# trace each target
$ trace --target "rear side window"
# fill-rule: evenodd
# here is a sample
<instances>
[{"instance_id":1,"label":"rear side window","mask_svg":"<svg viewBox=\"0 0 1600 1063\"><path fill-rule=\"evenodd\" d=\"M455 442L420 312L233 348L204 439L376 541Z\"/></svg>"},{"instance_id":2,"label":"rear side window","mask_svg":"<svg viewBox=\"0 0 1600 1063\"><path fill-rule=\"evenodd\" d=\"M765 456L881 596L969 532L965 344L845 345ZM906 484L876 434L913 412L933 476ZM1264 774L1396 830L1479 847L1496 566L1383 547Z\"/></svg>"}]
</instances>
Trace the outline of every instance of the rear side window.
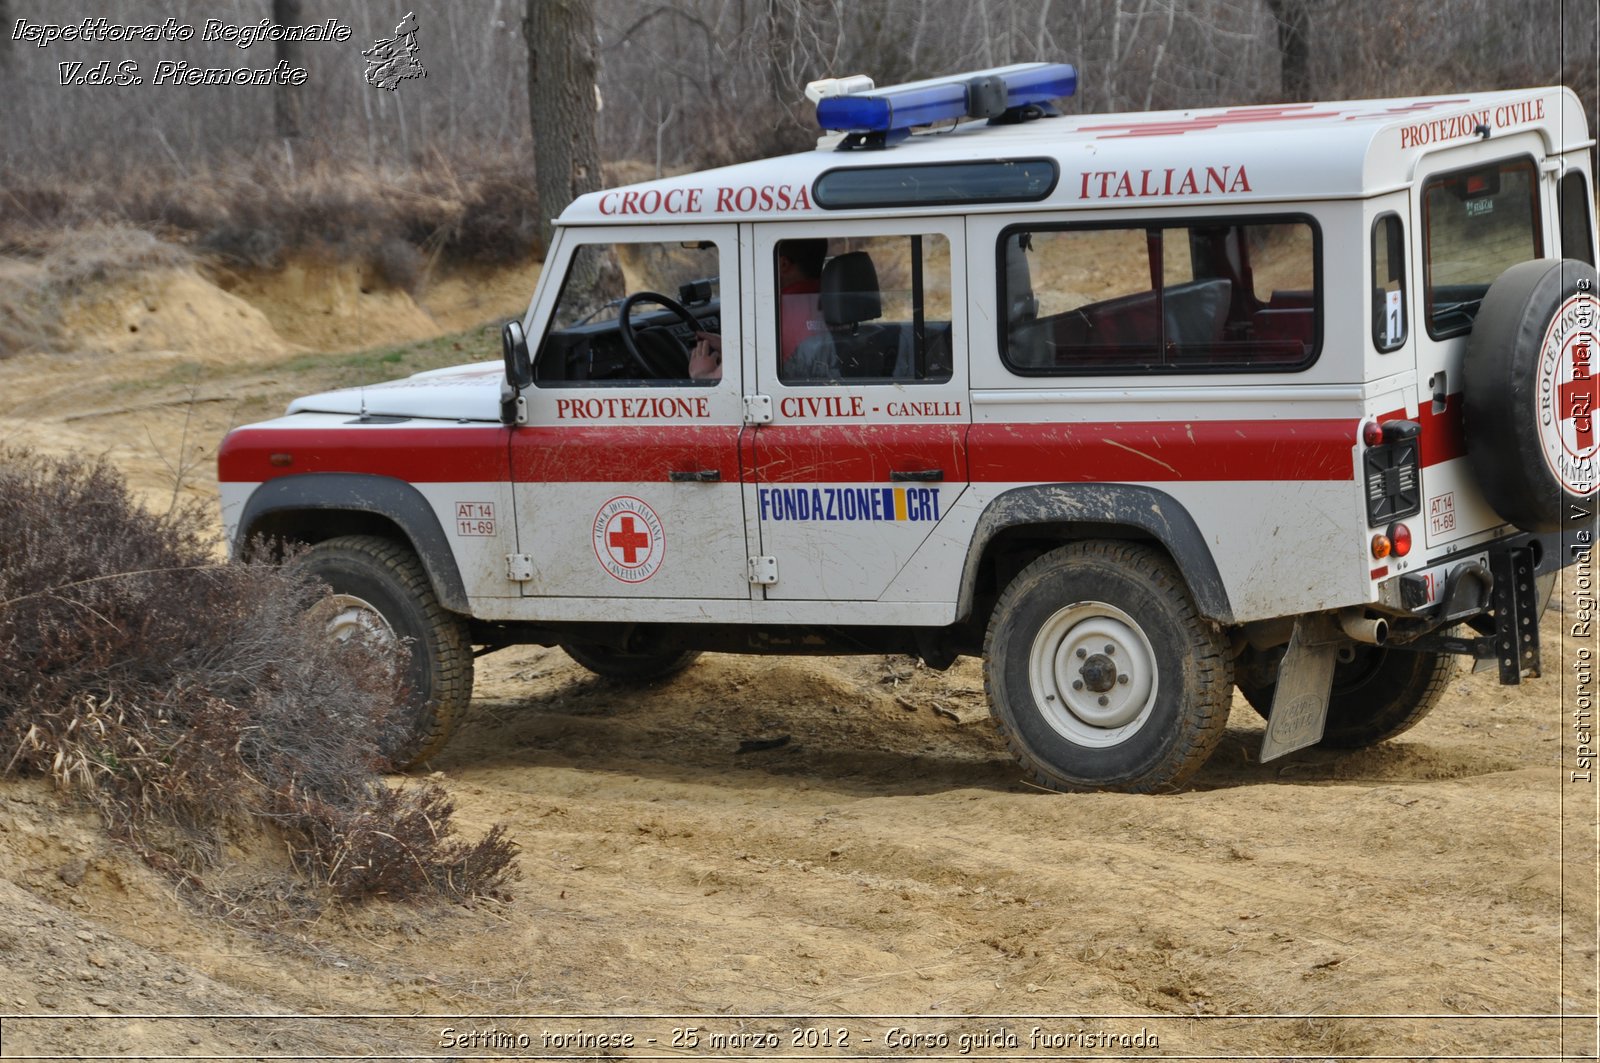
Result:
<instances>
[{"instance_id":1,"label":"rear side window","mask_svg":"<svg viewBox=\"0 0 1600 1063\"><path fill-rule=\"evenodd\" d=\"M1438 339L1469 331L1490 284L1508 267L1542 255L1536 173L1532 159L1517 159L1441 174L1427 181L1423 194L1423 220L1426 322L1429 336Z\"/></svg>"},{"instance_id":2,"label":"rear side window","mask_svg":"<svg viewBox=\"0 0 1600 1063\"><path fill-rule=\"evenodd\" d=\"M1395 214L1387 213L1375 219L1372 232L1372 267L1373 335L1375 346L1382 352L1392 351L1403 345L1407 332L1405 301L1405 250L1402 220Z\"/></svg>"},{"instance_id":3,"label":"rear side window","mask_svg":"<svg viewBox=\"0 0 1600 1063\"><path fill-rule=\"evenodd\" d=\"M1571 171L1562 178L1560 186L1560 212L1562 247L1562 257L1594 265L1594 248L1591 224L1591 209L1592 203L1583 174L1577 171Z\"/></svg>"},{"instance_id":4,"label":"rear side window","mask_svg":"<svg viewBox=\"0 0 1600 1063\"><path fill-rule=\"evenodd\" d=\"M1232 371L1291 371L1306 367L1317 358L1321 328L1320 232L1309 218L1293 217L1164 222L1154 226L1013 228L1002 234L999 257L1003 361L1015 372L1026 375Z\"/></svg>"}]
</instances>

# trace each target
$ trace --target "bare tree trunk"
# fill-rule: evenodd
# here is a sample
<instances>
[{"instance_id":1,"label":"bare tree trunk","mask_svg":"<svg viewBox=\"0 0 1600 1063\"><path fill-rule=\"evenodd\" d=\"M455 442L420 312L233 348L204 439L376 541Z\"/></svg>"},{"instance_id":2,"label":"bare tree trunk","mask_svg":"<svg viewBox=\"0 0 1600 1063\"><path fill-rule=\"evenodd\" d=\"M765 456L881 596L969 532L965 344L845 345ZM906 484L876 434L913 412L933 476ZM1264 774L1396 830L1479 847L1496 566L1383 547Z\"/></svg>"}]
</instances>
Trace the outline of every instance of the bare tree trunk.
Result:
<instances>
[{"instance_id":1,"label":"bare tree trunk","mask_svg":"<svg viewBox=\"0 0 1600 1063\"><path fill-rule=\"evenodd\" d=\"M0 0L0 75L4 74L11 59L10 33L13 22L10 0Z\"/></svg>"},{"instance_id":2,"label":"bare tree trunk","mask_svg":"<svg viewBox=\"0 0 1600 1063\"><path fill-rule=\"evenodd\" d=\"M288 139L300 136L301 98L301 87L286 83L277 86L274 99L276 132L280 138ZM301 18L301 0L272 0L272 20L280 26L289 27L299 25ZM301 47L299 43L279 39L274 45L275 60L293 66L299 65Z\"/></svg>"},{"instance_id":3,"label":"bare tree trunk","mask_svg":"<svg viewBox=\"0 0 1600 1063\"><path fill-rule=\"evenodd\" d=\"M596 133L598 63L593 0L527 0L522 28L528 51L528 84L530 117L534 140L536 188L541 221L538 235L546 248L552 235L551 219L578 196L599 189L601 178Z\"/></svg>"},{"instance_id":4,"label":"bare tree trunk","mask_svg":"<svg viewBox=\"0 0 1600 1063\"><path fill-rule=\"evenodd\" d=\"M1305 101L1312 98L1312 90L1309 65L1310 15L1306 0L1265 0L1276 22L1281 62L1282 94L1285 101Z\"/></svg>"}]
</instances>

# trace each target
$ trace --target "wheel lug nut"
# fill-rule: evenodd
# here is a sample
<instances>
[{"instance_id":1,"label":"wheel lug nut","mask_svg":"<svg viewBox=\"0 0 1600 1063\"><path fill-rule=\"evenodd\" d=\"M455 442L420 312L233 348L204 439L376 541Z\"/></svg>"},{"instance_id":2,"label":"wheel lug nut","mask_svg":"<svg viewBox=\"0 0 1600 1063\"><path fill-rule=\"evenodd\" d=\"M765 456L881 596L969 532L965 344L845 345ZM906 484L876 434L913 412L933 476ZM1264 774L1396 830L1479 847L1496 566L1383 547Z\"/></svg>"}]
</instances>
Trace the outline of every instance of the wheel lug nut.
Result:
<instances>
[{"instance_id":1,"label":"wheel lug nut","mask_svg":"<svg viewBox=\"0 0 1600 1063\"><path fill-rule=\"evenodd\" d=\"M1107 706L1109 699L1105 695L1101 695L1098 699L1098 704L1101 706Z\"/></svg>"},{"instance_id":2,"label":"wheel lug nut","mask_svg":"<svg viewBox=\"0 0 1600 1063\"><path fill-rule=\"evenodd\" d=\"M1081 690L1085 687L1083 682L1080 678L1079 680L1073 680L1073 688L1076 690Z\"/></svg>"},{"instance_id":3,"label":"wheel lug nut","mask_svg":"<svg viewBox=\"0 0 1600 1063\"><path fill-rule=\"evenodd\" d=\"M1129 684L1129 676L1126 674L1119 674L1117 682L1123 685Z\"/></svg>"},{"instance_id":4,"label":"wheel lug nut","mask_svg":"<svg viewBox=\"0 0 1600 1063\"><path fill-rule=\"evenodd\" d=\"M1103 651L1108 655L1114 655L1115 647L1113 644L1106 644Z\"/></svg>"},{"instance_id":5,"label":"wheel lug nut","mask_svg":"<svg viewBox=\"0 0 1600 1063\"><path fill-rule=\"evenodd\" d=\"M1076 656L1080 659L1087 659L1087 651L1083 648L1079 648L1076 652Z\"/></svg>"}]
</instances>

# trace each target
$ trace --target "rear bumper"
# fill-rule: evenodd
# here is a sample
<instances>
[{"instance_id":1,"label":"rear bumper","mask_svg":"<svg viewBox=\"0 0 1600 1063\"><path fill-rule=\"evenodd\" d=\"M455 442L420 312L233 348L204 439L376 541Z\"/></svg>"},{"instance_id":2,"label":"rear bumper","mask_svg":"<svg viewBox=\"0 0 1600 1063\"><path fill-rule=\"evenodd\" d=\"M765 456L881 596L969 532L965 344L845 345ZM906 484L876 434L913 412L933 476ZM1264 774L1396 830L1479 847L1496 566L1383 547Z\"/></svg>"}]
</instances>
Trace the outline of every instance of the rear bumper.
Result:
<instances>
[{"instance_id":1,"label":"rear bumper","mask_svg":"<svg viewBox=\"0 0 1600 1063\"><path fill-rule=\"evenodd\" d=\"M1477 609L1471 609L1473 597L1478 593L1473 584L1481 584L1481 573L1472 568L1472 559L1482 559L1482 567L1491 577L1496 568L1504 568L1502 558L1524 557L1536 578L1572 565L1594 546L1594 529L1576 527L1559 532L1524 533L1498 540L1466 553L1458 560L1447 560L1423 572L1400 575L1381 582L1375 607L1384 612L1407 618L1460 620L1491 607L1488 597L1492 588L1482 587L1482 598ZM1430 598L1428 580L1430 573L1444 575L1442 592Z\"/></svg>"},{"instance_id":2,"label":"rear bumper","mask_svg":"<svg viewBox=\"0 0 1600 1063\"><path fill-rule=\"evenodd\" d=\"M1523 533L1490 543L1457 561L1385 582L1381 606L1391 611L1391 645L1398 649L1461 654L1498 667L1502 684L1514 684L1540 673L1539 620L1548 602L1556 571L1580 561L1593 548L1593 529L1577 528L1551 533Z\"/></svg>"}]
</instances>

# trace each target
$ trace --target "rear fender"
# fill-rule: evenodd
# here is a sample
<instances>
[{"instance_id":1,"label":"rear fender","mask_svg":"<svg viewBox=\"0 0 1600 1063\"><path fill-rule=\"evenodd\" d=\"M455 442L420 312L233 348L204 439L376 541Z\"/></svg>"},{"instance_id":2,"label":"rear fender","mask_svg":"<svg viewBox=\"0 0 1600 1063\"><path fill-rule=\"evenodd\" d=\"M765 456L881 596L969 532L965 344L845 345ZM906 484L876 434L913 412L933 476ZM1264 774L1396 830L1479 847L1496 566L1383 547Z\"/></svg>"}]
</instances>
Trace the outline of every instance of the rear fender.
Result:
<instances>
[{"instance_id":1,"label":"rear fender","mask_svg":"<svg viewBox=\"0 0 1600 1063\"><path fill-rule=\"evenodd\" d=\"M1158 541L1174 559L1202 615L1225 626L1234 622L1229 598L1213 556L1193 518L1178 501L1160 490L1142 486L1119 484L1056 484L1019 487L1001 494L990 503L976 523L962 578L957 616L971 616L978 580L989 547L996 537L1009 530L1032 525L1068 524L1081 527L1089 536L1114 538L1132 529Z\"/></svg>"}]
</instances>

